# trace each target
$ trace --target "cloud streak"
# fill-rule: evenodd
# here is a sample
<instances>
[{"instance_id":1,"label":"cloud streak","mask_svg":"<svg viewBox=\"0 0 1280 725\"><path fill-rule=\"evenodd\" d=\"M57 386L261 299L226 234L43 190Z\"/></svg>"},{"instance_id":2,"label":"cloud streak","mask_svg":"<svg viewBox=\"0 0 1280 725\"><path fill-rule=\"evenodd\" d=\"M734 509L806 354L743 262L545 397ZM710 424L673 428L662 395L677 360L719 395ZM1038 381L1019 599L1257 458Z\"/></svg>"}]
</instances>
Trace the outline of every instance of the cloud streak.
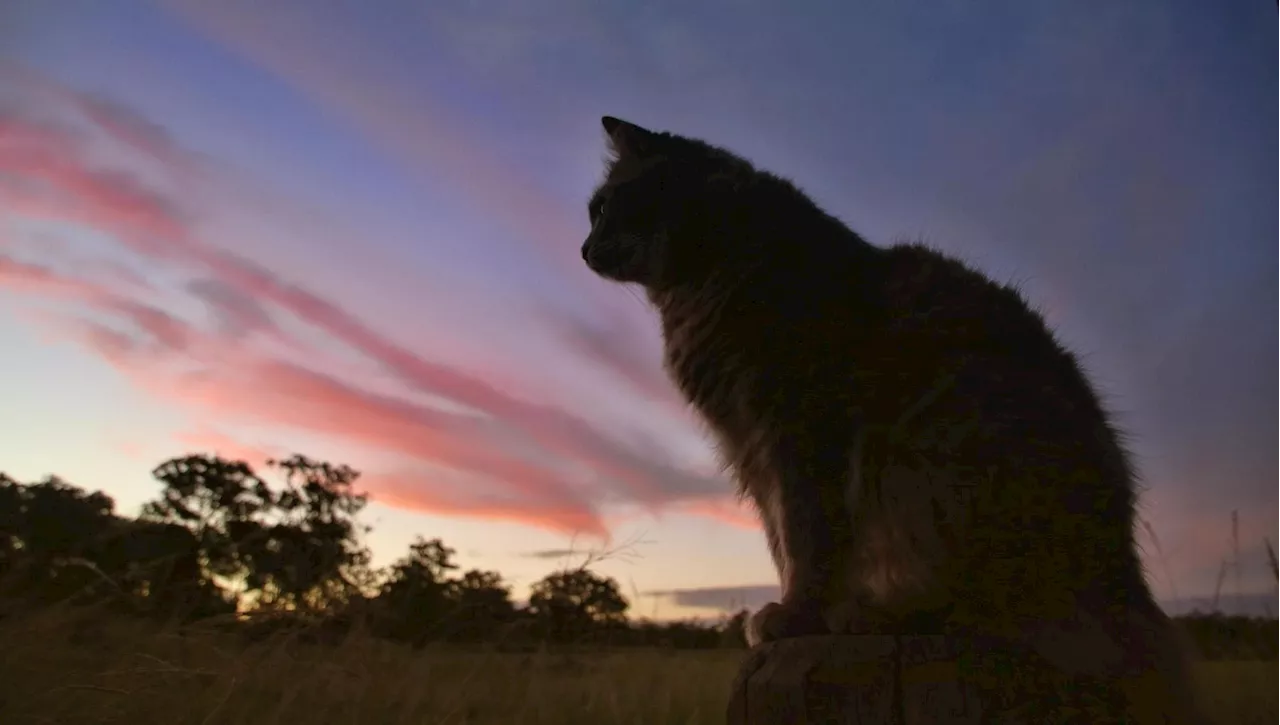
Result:
<instances>
[{"instance_id":1,"label":"cloud streak","mask_svg":"<svg viewBox=\"0 0 1280 725\"><path fill-rule=\"evenodd\" d=\"M676 605L683 607L718 610L727 612L745 608L754 610L766 603L778 600L781 591L777 585L763 584L765 585L717 586L660 590L645 592L650 596L666 598Z\"/></svg>"},{"instance_id":2,"label":"cloud streak","mask_svg":"<svg viewBox=\"0 0 1280 725\"><path fill-rule=\"evenodd\" d=\"M206 309L215 322L213 331L167 310L168 303L149 302L62 276L46 267L4 258L0 278L11 289L78 300L84 314L68 327L89 347L155 395L204 413L319 433L408 460L437 472L376 477L380 496L400 505L462 515L489 516L607 537L601 504L632 504L655 510L672 503L714 501L728 490L717 478L687 471L647 451L639 452L568 409L519 397L456 367L434 362L395 342L329 300L247 258L210 244L199 236L195 213L127 172L91 165L87 149L103 141L147 151L149 162L163 164L186 157L163 130L115 106L95 101L86 117L103 127L87 138L54 124L42 123L12 111L0 112L0 172L24 182L5 196L9 212L81 225L106 235L148 265L161 265L187 276L176 292ZM323 371L324 359L316 366L264 353L247 338L259 337L297 349L290 324L300 324L371 362L405 391L449 403L448 408L411 401L410 396L381 394ZM196 370L165 365L175 359L196 363ZM652 379L639 381L656 394L658 387ZM608 340L597 340L596 350L602 354Z\"/></svg>"},{"instance_id":3,"label":"cloud streak","mask_svg":"<svg viewBox=\"0 0 1280 725\"><path fill-rule=\"evenodd\" d=\"M185 0L165 0L164 6L206 34L295 87L299 91L366 132L369 139L388 150L394 158L425 168L449 171L451 180L469 195L468 202L484 198L486 208L501 210L500 218L516 235L531 236L545 245L542 256L577 269L576 245L565 243L584 234L586 230L568 218L561 205L539 192L534 179L523 178L471 135L464 124L443 107L419 100L411 101L392 91L388 85L375 81L385 70L369 63L370 56L357 38L361 29L336 25L317 8L299 6L255 7L251 12L228 3L217 6Z\"/></svg>"},{"instance_id":4,"label":"cloud streak","mask_svg":"<svg viewBox=\"0 0 1280 725\"><path fill-rule=\"evenodd\" d=\"M555 549L546 549L527 552L520 555L529 558L543 560L559 560L582 555L582 552L576 551L572 549L557 548Z\"/></svg>"}]
</instances>

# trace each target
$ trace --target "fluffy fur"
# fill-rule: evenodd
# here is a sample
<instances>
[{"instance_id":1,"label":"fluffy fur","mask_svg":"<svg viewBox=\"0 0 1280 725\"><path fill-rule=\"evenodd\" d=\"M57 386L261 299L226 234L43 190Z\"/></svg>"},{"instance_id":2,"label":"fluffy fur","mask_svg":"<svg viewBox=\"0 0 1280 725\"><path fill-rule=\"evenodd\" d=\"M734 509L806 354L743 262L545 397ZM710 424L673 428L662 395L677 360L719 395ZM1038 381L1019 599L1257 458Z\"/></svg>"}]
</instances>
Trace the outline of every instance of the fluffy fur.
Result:
<instances>
[{"instance_id":1,"label":"fluffy fur","mask_svg":"<svg viewBox=\"0 0 1280 725\"><path fill-rule=\"evenodd\" d=\"M1125 713L1146 712L1138 722L1174 722L1193 717L1173 628L1147 588L1133 538L1136 477L1119 435L1077 362L1017 292L922 244L875 247L821 209L791 183L705 142L603 118L613 156L588 208L592 229L581 251L589 268L606 279L641 285L661 317L667 371L715 433L723 460L745 497L758 506L782 586L782 598L754 615L748 630L751 643L827 630L968 632L1016 639L1054 670L1100 681Z\"/></svg>"}]
</instances>

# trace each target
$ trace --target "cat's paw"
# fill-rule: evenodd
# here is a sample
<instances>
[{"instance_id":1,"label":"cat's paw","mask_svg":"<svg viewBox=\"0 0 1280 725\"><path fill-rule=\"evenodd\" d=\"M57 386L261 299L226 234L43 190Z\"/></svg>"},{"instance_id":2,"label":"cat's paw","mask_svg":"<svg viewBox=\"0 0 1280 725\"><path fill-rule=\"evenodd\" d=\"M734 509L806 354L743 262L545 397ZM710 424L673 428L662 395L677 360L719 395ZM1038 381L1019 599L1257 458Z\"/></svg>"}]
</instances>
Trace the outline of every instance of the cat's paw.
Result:
<instances>
[{"instance_id":1,"label":"cat's paw","mask_svg":"<svg viewBox=\"0 0 1280 725\"><path fill-rule=\"evenodd\" d=\"M772 602L765 605L751 616L746 626L746 636L749 646L754 647L762 643L784 638L829 633L828 626L824 619L822 606L818 603L802 602L779 603Z\"/></svg>"}]
</instances>

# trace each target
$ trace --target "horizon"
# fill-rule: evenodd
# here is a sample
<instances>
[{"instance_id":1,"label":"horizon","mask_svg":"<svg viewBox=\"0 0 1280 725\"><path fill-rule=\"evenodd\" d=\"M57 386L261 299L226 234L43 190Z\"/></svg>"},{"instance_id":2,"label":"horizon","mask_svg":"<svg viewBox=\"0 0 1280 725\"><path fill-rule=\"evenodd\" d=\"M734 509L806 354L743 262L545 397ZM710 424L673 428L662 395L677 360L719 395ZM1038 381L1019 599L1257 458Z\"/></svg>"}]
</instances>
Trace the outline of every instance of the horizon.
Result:
<instances>
[{"instance_id":1,"label":"horizon","mask_svg":"<svg viewBox=\"0 0 1280 725\"><path fill-rule=\"evenodd\" d=\"M784 13L765 0L734 8L548 2L536 15L506 2L479 11L446 3L379 14L365 7L288 0L268 6L142 0L17 0L0 9L0 339L12 372L0 381L0 423L12 445L0 459L0 471L26 482L50 474L111 495L126 515L158 491L149 467L168 457L201 450L253 462L293 452L363 471L375 564L396 560L419 533L457 548L460 565L501 571L520 598L560 552L638 540L633 556L595 567L620 582L637 616L704 617L725 591L764 597L777 580L754 513L736 503L697 421L662 372L656 315L627 290L597 279L580 262L588 196L603 172L602 114L708 140L794 181L822 206L875 244L918 237L1021 289L1081 360L1128 437L1143 484L1141 512L1160 540L1138 527L1152 589L1162 602L1211 597L1232 551L1230 513L1239 511L1240 561L1223 594L1276 598L1262 540L1277 533L1277 382L1270 369L1278 341L1275 193L1270 16L1263 7L1207 7L1184 0L1101 7L1009 7L977 18L952 5L905 3Z\"/></svg>"}]
</instances>

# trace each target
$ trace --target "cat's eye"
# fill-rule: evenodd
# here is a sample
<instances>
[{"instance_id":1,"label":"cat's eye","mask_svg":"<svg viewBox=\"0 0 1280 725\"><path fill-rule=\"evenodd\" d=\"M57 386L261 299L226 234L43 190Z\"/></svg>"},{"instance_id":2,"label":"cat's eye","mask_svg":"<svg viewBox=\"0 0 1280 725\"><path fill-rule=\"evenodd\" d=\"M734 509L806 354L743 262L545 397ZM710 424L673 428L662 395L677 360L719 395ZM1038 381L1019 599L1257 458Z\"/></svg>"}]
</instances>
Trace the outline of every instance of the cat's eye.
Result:
<instances>
[{"instance_id":1,"label":"cat's eye","mask_svg":"<svg viewBox=\"0 0 1280 725\"><path fill-rule=\"evenodd\" d=\"M589 215L592 221L596 220L603 214L606 204L605 199L602 197L593 201L589 209Z\"/></svg>"}]
</instances>

